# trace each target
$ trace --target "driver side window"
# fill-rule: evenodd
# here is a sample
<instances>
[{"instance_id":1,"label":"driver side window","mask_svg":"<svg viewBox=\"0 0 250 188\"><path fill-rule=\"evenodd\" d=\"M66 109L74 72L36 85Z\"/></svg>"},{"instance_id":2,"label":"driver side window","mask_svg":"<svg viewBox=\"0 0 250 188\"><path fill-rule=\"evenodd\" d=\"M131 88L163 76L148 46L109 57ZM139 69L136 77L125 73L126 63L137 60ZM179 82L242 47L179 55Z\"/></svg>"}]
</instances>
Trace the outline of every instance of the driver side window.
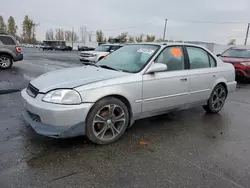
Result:
<instances>
[{"instance_id":1,"label":"driver side window","mask_svg":"<svg viewBox=\"0 0 250 188\"><path fill-rule=\"evenodd\" d=\"M185 68L184 61L184 57L183 50L181 46L174 46L172 47L168 47L163 50L157 58L155 62L156 63L161 63L166 64L168 68L167 71L169 71L184 70Z\"/></svg>"}]
</instances>

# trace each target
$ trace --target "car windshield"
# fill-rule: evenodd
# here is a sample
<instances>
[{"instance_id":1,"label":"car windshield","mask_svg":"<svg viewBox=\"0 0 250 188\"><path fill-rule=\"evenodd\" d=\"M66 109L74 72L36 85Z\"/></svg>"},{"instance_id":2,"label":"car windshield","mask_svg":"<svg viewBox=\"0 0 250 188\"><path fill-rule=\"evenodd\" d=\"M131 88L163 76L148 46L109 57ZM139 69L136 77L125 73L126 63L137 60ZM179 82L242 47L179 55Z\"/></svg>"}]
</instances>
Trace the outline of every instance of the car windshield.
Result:
<instances>
[{"instance_id":1,"label":"car windshield","mask_svg":"<svg viewBox=\"0 0 250 188\"><path fill-rule=\"evenodd\" d=\"M222 55L222 57L226 57L239 58L250 58L250 50L244 49L228 49L230 50L226 50Z\"/></svg>"},{"instance_id":2,"label":"car windshield","mask_svg":"<svg viewBox=\"0 0 250 188\"><path fill-rule=\"evenodd\" d=\"M108 52L110 50L111 46L107 45L101 45L97 47L96 47L94 51Z\"/></svg>"},{"instance_id":3,"label":"car windshield","mask_svg":"<svg viewBox=\"0 0 250 188\"><path fill-rule=\"evenodd\" d=\"M108 56L104 58L97 63L97 65L102 66L100 65L105 65L117 70L134 73L139 72L148 62L159 49L161 47L158 45L138 44L134 44L136 45L127 45L117 50Z\"/></svg>"}]
</instances>

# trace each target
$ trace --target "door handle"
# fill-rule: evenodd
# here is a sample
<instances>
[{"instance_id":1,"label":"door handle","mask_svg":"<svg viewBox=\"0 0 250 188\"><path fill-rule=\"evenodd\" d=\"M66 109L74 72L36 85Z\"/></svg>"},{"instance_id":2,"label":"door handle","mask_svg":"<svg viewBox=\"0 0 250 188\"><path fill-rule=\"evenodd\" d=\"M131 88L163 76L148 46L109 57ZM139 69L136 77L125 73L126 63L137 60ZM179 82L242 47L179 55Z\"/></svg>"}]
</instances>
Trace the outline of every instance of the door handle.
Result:
<instances>
[{"instance_id":1,"label":"door handle","mask_svg":"<svg viewBox=\"0 0 250 188\"><path fill-rule=\"evenodd\" d=\"M187 81L187 78L182 78L179 80L183 81Z\"/></svg>"}]
</instances>

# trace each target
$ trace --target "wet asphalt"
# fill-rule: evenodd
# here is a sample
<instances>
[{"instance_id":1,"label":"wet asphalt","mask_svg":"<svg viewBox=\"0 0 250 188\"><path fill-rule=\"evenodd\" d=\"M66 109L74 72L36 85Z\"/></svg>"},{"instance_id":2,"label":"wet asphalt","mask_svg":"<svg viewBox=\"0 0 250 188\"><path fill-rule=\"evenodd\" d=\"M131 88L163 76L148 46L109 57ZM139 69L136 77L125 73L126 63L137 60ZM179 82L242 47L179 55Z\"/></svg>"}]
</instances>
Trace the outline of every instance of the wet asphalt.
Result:
<instances>
[{"instance_id":1,"label":"wet asphalt","mask_svg":"<svg viewBox=\"0 0 250 188\"><path fill-rule=\"evenodd\" d=\"M30 80L46 72L68 67L81 66L78 57L78 52L45 52L34 49L24 49L24 61L16 63L11 70L0 70L0 188L34 188L38 187L83 188L126 188L139 187L143 188L168 187L188 187L235 188L250 187L250 84L238 84L237 91L229 96L224 108L218 115L205 114L201 107L141 120L135 123L124 135L120 140L113 144L104 146L98 146L89 142L84 136L70 139L56 139L44 137L36 134L24 121L21 115L22 104L19 90L25 87ZM1 93L3 89L7 91Z\"/></svg>"}]
</instances>

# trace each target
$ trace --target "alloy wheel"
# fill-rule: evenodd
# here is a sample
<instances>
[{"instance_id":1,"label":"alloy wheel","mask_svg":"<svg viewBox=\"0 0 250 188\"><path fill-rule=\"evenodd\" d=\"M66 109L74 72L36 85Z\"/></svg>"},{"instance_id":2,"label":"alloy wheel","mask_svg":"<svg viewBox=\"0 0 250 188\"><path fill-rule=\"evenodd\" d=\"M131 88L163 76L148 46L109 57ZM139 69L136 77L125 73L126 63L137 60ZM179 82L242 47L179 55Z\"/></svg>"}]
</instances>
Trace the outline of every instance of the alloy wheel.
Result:
<instances>
[{"instance_id":1,"label":"alloy wheel","mask_svg":"<svg viewBox=\"0 0 250 188\"><path fill-rule=\"evenodd\" d=\"M11 61L9 58L5 57L0 57L0 67L5 68L7 68L9 65L10 67Z\"/></svg>"},{"instance_id":2,"label":"alloy wheel","mask_svg":"<svg viewBox=\"0 0 250 188\"><path fill-rule=\"evenodd\" d=\"M223 106L225 102L226 96L226 92L224 88L223 87L219 87L213 92L212 97L212 106L216 111L221 109Z\"/></svg>"},{"instance_id":3,"label":"alloy wheel","mask_svg":"<svg viewBox=\"0 0 250 188\"><path fill-rule=\"evenodd\" d=\"M125 113L121 106L120 106L116 104L108 104L110 105L106 105L99 110L95 116L93 122L92 126L93 130L94 133L97 138L103 141L107 141L115 138L120 135L120 134L126 125L126 122Z\"/></svg>"}]
</instances>

